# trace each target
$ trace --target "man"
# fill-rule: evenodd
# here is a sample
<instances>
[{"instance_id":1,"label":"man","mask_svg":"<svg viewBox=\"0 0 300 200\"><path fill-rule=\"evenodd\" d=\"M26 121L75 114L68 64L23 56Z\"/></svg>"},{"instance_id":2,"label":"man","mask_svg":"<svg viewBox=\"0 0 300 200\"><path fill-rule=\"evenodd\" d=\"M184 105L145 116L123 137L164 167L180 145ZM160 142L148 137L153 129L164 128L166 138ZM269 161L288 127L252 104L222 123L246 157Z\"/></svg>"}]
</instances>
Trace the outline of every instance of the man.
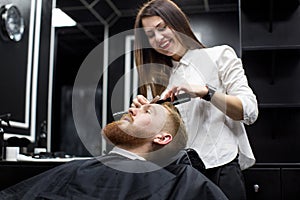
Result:
<instances>
[{"instance_id":1,"label":"man","mask_svg":"<svg viewBox=\"0 0 300 200\"><path fill-rule=\"evenodd\" d=\"M123 116L120 120L109 124L104 128L103 133L104 137L115 146L111 152L107 155L99 157L93 159L73 161L57 167L30 179L24 181L18 184L0 192L0 199L53 199L57 200L64 199L83 199L87 200L92 199L128 199L132 200L137 199L223 199L227 199L221 190L190 165L182 164L173 164L178 159L177 153L184 148L187 140L184 125L179 115L171 104L157 105L159 104L148 104L138 108L130 108L127 114Z\"/></svg>"}]
</instances>

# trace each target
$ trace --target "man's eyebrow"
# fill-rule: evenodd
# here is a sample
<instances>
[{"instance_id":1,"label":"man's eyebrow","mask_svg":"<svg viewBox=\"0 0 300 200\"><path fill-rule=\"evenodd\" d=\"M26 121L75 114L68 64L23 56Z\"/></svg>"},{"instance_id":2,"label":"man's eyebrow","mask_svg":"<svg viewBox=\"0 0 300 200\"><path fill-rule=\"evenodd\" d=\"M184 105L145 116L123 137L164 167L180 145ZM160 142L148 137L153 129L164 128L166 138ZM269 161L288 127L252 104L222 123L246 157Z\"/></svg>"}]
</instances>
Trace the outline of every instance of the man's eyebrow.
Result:
<instances>
[{"instance_id":1,"label":"man's eyebrow","mask_svg":"<svg viewBox=\"0 0 300 200\"><path fill-rule=\"evenodd\" d=\"M147 109L149 109L154 113L152 114L157 114L157 107L152 104L148 104Z\"/></svg>"}]
</instances>

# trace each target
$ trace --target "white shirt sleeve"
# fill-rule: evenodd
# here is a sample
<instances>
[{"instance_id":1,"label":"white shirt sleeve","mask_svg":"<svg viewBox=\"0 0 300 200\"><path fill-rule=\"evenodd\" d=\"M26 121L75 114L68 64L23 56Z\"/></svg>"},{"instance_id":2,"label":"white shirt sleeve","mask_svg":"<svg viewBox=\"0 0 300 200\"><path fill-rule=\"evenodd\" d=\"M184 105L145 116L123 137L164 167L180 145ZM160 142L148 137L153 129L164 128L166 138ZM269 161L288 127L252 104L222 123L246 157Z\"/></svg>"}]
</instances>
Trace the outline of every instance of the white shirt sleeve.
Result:
<instances>
[{"instance_id":1,"label":"white shirt sleeve","mask_svg":"<svg viewBox=\"0 0 300 200\"><path fill-rule=\"evenodd\" d=\"M244 71L241 59L237 57L235 52L230 46L224 45L217 48L222 48L220 52L219 57L217 60L219 68L219 76L226 91L227 95L232 95L237 97L241 100L243 107L243 112L244 118L242 122L249 125L255 122L258 116L258 109L257 100L255 95L250 87L249 87L247 78Z\"/></svg>"}]
</instances>

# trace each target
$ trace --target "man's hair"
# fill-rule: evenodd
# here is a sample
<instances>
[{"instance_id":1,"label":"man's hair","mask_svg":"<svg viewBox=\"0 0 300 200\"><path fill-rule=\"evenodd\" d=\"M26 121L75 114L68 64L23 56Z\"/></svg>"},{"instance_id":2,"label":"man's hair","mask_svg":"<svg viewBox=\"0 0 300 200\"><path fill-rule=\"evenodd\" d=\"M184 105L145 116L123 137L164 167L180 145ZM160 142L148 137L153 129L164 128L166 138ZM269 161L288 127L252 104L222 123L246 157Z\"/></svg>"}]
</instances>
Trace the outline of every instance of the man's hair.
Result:
<instances>
[{"instance_id":1,"label":"man's hair","mask_svg":"<svg viewBox=\"0 0 300 200\"><path fill-rule=\"evenodd\" d=\"M167 132L167 133L171 134L173 138L171 142L168 144L163 146L156 144L154 144L153 151L154 152L150 153L148 158L147 159L155 162L158 164L164 165L166 162L170 162L170 159L178 154L180 150L183 150L186 146L188 137L184 123L177 108L170 103L168 102L162 104L163 107L167 109L167 115L165 123L161 131Z\"/></svg>"},{"instance_id":2,"label":"man's hair","mask_svg":"<svg viewBox=\"0 0 300 200\"><path fill-rule=\"evenodd\" d=\"M167 109L169 116L169 118L168 116L164 125L163 130L168 132L173 136L173 140L172 142L178 149L182 149L186 147L187 139L187 135L186 128L179 112L177 108L172 104L168 102L166 102L161 105L163 106Z\"/></svg>"}]
</instances>

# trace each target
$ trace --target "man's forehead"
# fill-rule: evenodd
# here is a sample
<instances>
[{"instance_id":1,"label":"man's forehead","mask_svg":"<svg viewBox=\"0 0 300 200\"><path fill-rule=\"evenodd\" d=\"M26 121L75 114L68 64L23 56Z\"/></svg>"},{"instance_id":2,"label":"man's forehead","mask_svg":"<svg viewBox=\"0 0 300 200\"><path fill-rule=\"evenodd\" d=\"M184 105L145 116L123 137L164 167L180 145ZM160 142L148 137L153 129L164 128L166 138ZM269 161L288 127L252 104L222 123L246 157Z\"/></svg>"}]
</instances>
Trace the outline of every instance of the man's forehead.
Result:
<instances>
[{"instance_id":1,"label":"man's forehead","mask_svg":"<svg viewBox=\"0 0 300 200\"><path fill-rule=\"evenodd\" d=\"M154 104L150 103L152 104L146 104L141 107L141 109L148 110L152 111L151 112L151 116L156 116L154 117L159 118L163 120L164 120L164 119L167 115L168 111L169 112L167 108L165 106L158 104L152 103Z\"/></svg>"},{"instance_id":2,"label":"man's forehead","mask_svg":"<svg viewBox=\"0 0 300 200\"><path fill-rule=\"evenodd\" d=\"M168 110L165 106L158 104L152 104L155 108L158 115L164 115L162 116L166 117L170 111L169 112L169 108Z\"/></svg>"},{"instance_id":3,"label":"man's forehead","mask_svg":"<svg viewBox=\"0 0 300 200\"><path fill-rule=\"evenodd\" d=\"M147 104L150 106L148 107L152 109L158 114L162 114L167 112L167 109L163 106L159 104Z\"/></svg>"}]
</instances>

